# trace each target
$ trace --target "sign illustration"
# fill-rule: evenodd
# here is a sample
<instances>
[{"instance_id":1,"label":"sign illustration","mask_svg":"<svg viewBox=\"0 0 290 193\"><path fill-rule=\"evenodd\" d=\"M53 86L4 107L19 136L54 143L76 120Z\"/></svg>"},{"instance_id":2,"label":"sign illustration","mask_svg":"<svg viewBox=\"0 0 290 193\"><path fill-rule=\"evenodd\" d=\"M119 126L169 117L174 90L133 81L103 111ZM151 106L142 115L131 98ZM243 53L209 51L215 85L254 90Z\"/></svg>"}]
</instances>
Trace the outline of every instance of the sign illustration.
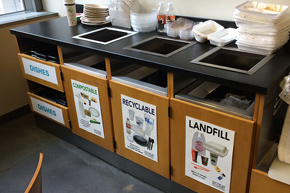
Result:
<instances>
[{"instance_id":1,"label":"sign illustration","mask_svg":"<svg viewBox=\"0 0 290 193\"><path fill-rule=\"evenodd\" d=\"M157 145L157 133L156 106L152 105L136 99L123 95L121 95L122 108L123 124L124 131L125 147L137 153L155 161L158 162Z\"/></svg>"},{"instance_id":2,"label":"sign illustration","mask_svg":"<svg viewBox=\"0 0 290 193\"><path fill-rule=\"evenodd\" d=\"M100 103L98 87L95 87L78 81L72 80L71 80L76 110L77 114L78 122L80 128L85 130L100 137L104 138L104 133Z\"/></svg>"},{"instance_id":3,"label":"sign illustration","mask_svg":"<svg viewBox=\"0 0 290 193\"><path fill-rule=\"evenodd\" d=\"M207 185L223 192L229 192L230 190L231 173L232 167L232 161L234 141L235 132L212 124L202 121L186 116L186 122L185 165L185 175Z\"/></svg>"}]
</instances>

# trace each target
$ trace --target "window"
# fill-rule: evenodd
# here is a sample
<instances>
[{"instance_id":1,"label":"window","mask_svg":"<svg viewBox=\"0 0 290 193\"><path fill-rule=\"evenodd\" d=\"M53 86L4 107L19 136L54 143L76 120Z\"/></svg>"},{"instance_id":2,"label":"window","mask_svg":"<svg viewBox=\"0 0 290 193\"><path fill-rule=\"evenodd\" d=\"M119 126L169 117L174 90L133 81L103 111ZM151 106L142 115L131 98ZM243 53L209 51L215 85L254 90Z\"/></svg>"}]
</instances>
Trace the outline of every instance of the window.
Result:
<instances>
[{"instance_id":1,"label":"window","mask_svg":"<svg viewBox=\"0 0 290 193\"><path fill-rule=\"evenodd\" d=\"M35 12L42 11L42 1L40 0L0 0L0 15L17 12L22 11L31 11Z\"/></svg>"},{"instance_id":2,"label":"window","mask_svg":"<svg viewBox=\"0 0 290 193\"><path fill-rule=\"evenodd\" d=\"M24 9L24 7L23 0L0 0L0 13L1 15L4 14L16 12L25 10Z\"/></svg>"}]
</instances>

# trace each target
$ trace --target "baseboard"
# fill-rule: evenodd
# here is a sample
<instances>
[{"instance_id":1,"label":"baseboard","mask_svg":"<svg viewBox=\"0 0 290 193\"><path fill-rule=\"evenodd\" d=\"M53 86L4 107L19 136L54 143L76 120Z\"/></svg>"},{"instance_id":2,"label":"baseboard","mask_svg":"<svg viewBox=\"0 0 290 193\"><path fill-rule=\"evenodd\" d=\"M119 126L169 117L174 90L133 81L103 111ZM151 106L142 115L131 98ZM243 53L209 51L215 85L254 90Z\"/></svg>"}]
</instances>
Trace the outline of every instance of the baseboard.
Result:
<instances>
[{"instance_id":1,"label":"baseboard","mask_svg":"<svg viewBox=\"0 0 290 193\"><path fill-rule=\"evenodd\" d=\"M13 111L8 113L1 116L0 117L0 125L4 124L15 119L19 117L27 114L31 112L30 107L29 105L26 105Z\"/></svg>"}]
</instances>

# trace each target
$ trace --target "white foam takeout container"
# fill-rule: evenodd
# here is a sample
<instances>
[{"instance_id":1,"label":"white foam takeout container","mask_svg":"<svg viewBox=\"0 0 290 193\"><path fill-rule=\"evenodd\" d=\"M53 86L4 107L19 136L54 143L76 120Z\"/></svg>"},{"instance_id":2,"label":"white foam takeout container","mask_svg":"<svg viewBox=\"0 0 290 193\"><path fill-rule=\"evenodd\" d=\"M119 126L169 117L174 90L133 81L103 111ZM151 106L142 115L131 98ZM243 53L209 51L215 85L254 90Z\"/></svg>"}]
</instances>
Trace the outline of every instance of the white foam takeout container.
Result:
<instances>
[{"instance_id":1,"label":"white foam takeout container","mask_svg":"<svg viewBox=\"0 0 290 193\"><path fill-rule=\"evenodd\" d=\"M238 29L230 28L226 28L228 29L223 29L215 33L208 35L208 39L212 45L219 46L224 46L232 42L236 39L238 31L236 30Z\"/></svg>"},{"instance_id":2,"label":"white foam takeout container","mask_svg":"<svg viewBox=\"0 0 290 193\"><path fill-rule=\"evenodd\" d=\"M289 6L274 4L263 3L259 2L251 1L247 1L235 7L236 9L244 14L246 14L249 16L253 16L265 18L273 20L275 20L282 16L287 10Z\"/></svg>"},{"instance_id":3,"label":"white foam takeout container","mask_svg":"<svg viewBox=\"0 0 290 193\"><path fill-rule=\"evenodd\" d=\"M193 25L192 31L194 34L195 38L197 41L202 43L207 41L208 35L215 33L223 29L224 29L224 27L214 21L210 20L208 20L206 21L201 23L194 26Z\"/></svg>"},{"instance_id":4,"label":"white foam takeout container","mask_svg":"<svg viewBox=\"0 0 290 193\"><path fill-rule=\"evenodd\" d=\"M206 149L207 150L216 155L221 157L225 157L228 153L229 151L226 146L224 146L215 142L206 142L204 146Z\"/></svg>"}]
</instances>

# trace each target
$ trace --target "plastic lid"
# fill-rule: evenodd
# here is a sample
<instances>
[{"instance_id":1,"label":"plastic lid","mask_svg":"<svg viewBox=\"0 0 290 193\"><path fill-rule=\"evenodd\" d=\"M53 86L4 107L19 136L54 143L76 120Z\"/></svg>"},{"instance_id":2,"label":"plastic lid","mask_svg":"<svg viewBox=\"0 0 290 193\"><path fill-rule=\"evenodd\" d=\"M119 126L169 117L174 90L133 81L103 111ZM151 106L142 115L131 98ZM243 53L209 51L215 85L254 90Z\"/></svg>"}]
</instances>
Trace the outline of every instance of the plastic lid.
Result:
<instances>
[{"instance_id":1,"label":"plastic lid","mask_svg":"<svg viewBox=\"0 0 290 193\"><path fill-rule=\"evenodd\" d=\"M168 2L168 6L171 7L173 6L173 3L172 2Z\"/></svg>"},{"instance_id":2,"label":"plastic lid","mask_svg":"<svg viewBox=\"0 0 290 193\"><path fill-rule=\"evenodd\" d=\"M159 6L164 6L164 2L159 2Z\"/></svg>"}]
</instances>

